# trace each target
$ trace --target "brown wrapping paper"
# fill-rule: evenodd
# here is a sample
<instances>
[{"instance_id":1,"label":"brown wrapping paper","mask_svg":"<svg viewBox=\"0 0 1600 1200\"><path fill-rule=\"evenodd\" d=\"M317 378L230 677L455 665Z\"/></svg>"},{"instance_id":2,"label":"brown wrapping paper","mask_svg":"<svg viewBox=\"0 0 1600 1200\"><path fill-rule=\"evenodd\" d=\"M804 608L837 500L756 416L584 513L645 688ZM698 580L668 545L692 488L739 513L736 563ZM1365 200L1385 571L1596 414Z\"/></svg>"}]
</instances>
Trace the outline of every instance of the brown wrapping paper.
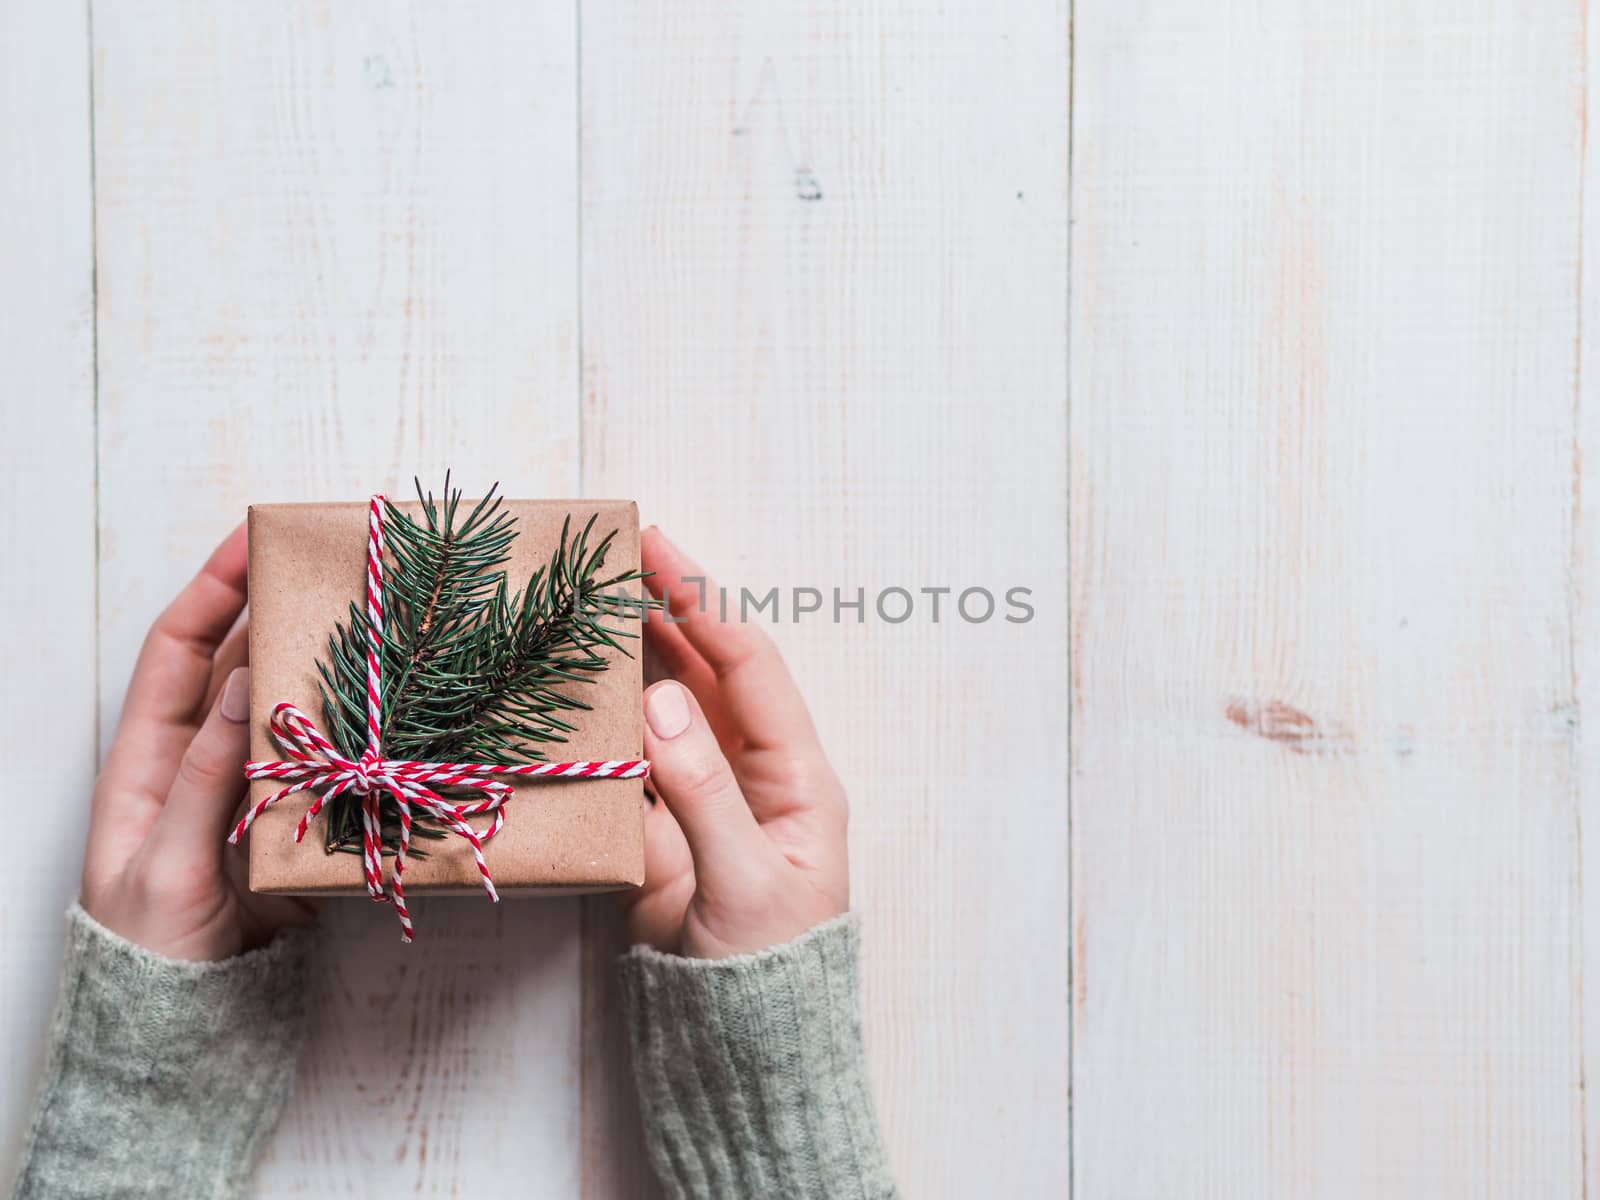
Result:
<instances>
[{"instance_id":1,"label":"brown wrapping paper","mask_svg":"<svg viewBox=\"0 0 1600 1200\"><path fill-rule=\"evenodd\" d=\"M251 709L251 758L287 758L270 734L267 721L275 703L294 703L326 732L315 663L327 654L328 637L364 592L368 510L364 503L256 505L249 509ZM641 780L514 780L516 794L506 805L507 824L485 847L485 857L502 894L567 894L635 886L643 882L643 789ZM249 834L250 885L253 891L289 894L365 894L360 855L323 849L324 819L319 816L300 845L293 841L293 829L313 800L311 793L297 793L262 813ZM640 562L637 508L630 500L507 500L503 507L517 522L507 570L514 591L553 555L566 517L577 529L596 513L595 538L617 529L605 566L607 576L636 570ZM642 757L641 667L637 643L630 643L631 656L609 651L610 666L590 683L570 685L593 710L571 715L579 729L563 742L540 747L549 760L630 759ZM466 841L454 835L420 843L427 857L410 856L405 877L408 894L482 893L479 876ZM282 786L268 779L251 783L252 804ZM415 517L421 506L413 502L398 506Z\"/></svg>"}]
</instances>

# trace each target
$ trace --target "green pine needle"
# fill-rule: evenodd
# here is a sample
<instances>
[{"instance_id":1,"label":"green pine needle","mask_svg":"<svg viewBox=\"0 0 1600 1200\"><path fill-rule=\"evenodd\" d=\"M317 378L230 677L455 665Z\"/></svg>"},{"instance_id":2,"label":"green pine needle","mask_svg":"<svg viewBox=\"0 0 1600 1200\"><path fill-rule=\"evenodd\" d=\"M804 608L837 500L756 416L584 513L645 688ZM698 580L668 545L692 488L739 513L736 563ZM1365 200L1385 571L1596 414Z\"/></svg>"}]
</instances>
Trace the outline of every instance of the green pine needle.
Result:
<instances>
[{"instance_id":1,"label":"green pine needle","mask_svg":"<svg viewBox=\"0 0 1600 1200\"><path fill-rule=\"evenodd\" d=\"M385 626L381 642L384 756L395 760L480 762L498 765L549 760L539 747L563 742L578 727L570 717L591 707L574 694L607 668L606 649L629 653L623 641L639 637L636 623L655 602L632 595L640 570L607 576L603 566L616 533L594 538L595 515L576 533L564 522L559 546L519 592L511 593L504 568L517 531L495 488L463 515L461 493L447 477L440 501L416 487L423 511L420 522L386 503ZM366 745L366 613L352 602L348 619L330 636L328 660L317 664L330 740L349 758L358 758ZM327 850L361 852L361 797L346 793L327 803ZM399 840L396 800L385 794L381 802L384 850L391 853ZM446 832L421 813L412 825L415 837L441 838Z\"/></svg>"}]
</instances>

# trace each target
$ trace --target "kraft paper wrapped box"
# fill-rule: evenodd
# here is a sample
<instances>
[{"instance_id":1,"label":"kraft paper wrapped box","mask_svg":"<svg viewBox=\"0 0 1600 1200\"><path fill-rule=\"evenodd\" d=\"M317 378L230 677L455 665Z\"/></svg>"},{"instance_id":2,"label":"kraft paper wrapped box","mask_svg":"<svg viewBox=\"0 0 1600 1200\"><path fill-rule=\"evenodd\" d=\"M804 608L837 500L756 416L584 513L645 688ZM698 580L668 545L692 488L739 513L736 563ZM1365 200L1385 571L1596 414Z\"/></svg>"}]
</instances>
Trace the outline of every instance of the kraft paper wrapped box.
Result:
<instances>
[{"instance_id":1,"label":"kraft paper wrapped box","mask_svg":"<svg viewBox=\"0 0 1600 1200\"><path fill-rule=\"evenodd\" d=\"M285 757L267 724L274 705L288 700L326 731L316 663L328 657L328 639L366 589L368 507L366 503L255 505L249 511L251 757L260 761ZM567 894L638 886L643 880L643 787L640 779L511 780L515 793L505 806L506 824L483 848L499 892L514 895ZM300 844L293 830L315 797L303 791L276 803L257 818L249 836L249 880L252 891L288 894L366 894L360 854L326 851L320 814ZM617 500L505 500L502 510L517 520L505 570L511 590L519 590L558 547L565 519L577 530L595 515L594 537L617 531L604 563L609 576L639 569L639 534L636 504ZM631 655L605 648L608 667L588 681L563 686L591 709L565 714L577 728L564 742L538 746L547 760L636 759L642 756L641 666L636 644ZM481 894L482 884L466 839L452 836L416 842L404 872L407 894ZM272 779L251 782L251 805L281 786ZM415 501L395 506L415 519L421 505ZM393 857L385 856L386 877Z\"/></svg>"}]
</instances>

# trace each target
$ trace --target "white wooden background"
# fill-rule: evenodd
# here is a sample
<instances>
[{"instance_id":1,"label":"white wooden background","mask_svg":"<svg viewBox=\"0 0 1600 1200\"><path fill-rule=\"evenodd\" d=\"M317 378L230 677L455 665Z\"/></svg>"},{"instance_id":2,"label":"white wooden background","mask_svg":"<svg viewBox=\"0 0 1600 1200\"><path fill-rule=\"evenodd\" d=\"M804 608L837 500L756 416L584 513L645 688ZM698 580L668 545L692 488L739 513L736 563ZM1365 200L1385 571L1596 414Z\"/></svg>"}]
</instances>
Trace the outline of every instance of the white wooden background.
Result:
<instances>
[{"instance_id":1,"label":"white wooden background","mask_svg":"<svg viewBox=\"0 0 1600 1200\"><path fill-rule=\"evenodd\" d=\"M853 0L392 3L8 0L0 6L0 662L0 770L31 849L8 858L0 927L0 1168L15 1156L40 1058L97 747L112 727L141 630L249 501L356 497L447 466L518 494L627 495L730 582L754 587L1031 586L1039 616L1028 625L802 623L778 629L853 794L854 899L866 918L867 1031L885 1131L907 1196L1580 1196L1600 1190L1600 1107L1585 1100L1600 1048L1600 740L1581 719L1600 704L1600 312L1599 17L1583 0ZM261 1196L649 1196L607 971L617 934L609 901L486 905L425 904L426 939L404 952L372 906L333 906L316 1044L258 1179Z\"/></svg>"}]
</instances>

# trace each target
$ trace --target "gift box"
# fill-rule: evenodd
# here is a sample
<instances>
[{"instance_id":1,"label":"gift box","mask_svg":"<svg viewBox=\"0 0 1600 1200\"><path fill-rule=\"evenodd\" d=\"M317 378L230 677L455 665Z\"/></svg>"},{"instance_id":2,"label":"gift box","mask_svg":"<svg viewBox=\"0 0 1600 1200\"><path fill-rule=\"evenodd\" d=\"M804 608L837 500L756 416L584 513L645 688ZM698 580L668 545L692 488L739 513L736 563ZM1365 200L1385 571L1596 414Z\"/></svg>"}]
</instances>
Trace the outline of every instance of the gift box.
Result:
<instances>
[{"instance_id":1,"label":"gift box","mask_svg":"<svg viewBox=\"0 0 1600 1200\"><path fill-rule=\"evenodd\" d=\"M368 636L360 621L369 590L369 549L377 503L259 504L248 510L252 760L283 760L287 747L271 726L287 701L334 743L341 717L327 708L328 670L339 654L330 637L342 625L353 634L352 647ZM640 777L527 777L510 774L492 777L509 785L502 825L491 829L490 814L467 819L481 840L481 853L499 892L526 895L579 893L636 886L643 881L643 786ZM520 747L522 761L593 760L589 767L642 757L641 660L625 639L638 634L638 611L624 612L608 624L619 632L616 645L598 645L581 667L546 686L578 703L556 712L556 738ZM381 858L383 885L369 879L359 846L328 847L332 801L306 826L298 843L294 834L318 796L330 791L324 781L276 801L253 818L249 839L249 883L253 891L289 894L381 894L393 871L393 845ZM515 536L504 551L505 593L485 592L485 603L510 603L583 530L590 550L611 535L603 556L605 577L631 576L615 592L640 597L638 508L627 500L503 500L498 512L514 521ZM427 814L418 809L418 832L404 867L404 893L475 893L485 886L470 840L436 828L429 837ZM252 808L298 776L253 778L249 797ZM391 528L401 514L421 524L426 514L421 500L395 505L387 518ZM448 787L434 778L421 785L454 802L482 794ZM398 544L392 528L383 561L393 573ZM353 757L350 713L344 714L345 754Z\"/></svg>"}]
</instances>

